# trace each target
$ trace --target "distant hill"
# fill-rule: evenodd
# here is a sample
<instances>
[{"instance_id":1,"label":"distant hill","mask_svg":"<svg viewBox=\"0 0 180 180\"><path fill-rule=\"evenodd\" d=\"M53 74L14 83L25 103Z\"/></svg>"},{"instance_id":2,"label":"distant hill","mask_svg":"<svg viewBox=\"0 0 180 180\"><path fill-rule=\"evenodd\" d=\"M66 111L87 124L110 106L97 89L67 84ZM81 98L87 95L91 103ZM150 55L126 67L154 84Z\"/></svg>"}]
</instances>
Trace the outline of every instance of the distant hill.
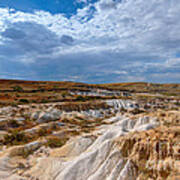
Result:
<instances>
[{"instance_id":1,"label":"distant hill","mask_svg":"<svg viewBox=\"0 0 180 180\"><path fill-rule=\"evenodd\" d=\"M77 101L78 97L69 93L71 91L89 91L93 90L102 89L112 91L124 91L132 93L141 93L141 94L145 93L145 96L147 93L168 96L166 97L174 96L180 98L180 84L158 84L143 82L120 83L98 84L89 84L77 82L57 81L36 81L14 80L10 80L0 79L0 105L9 105L25 103L36 103L59 102L65 102ZM96 98L92 97L87 100L93 100Z\"/></svg>"}]
</instances>

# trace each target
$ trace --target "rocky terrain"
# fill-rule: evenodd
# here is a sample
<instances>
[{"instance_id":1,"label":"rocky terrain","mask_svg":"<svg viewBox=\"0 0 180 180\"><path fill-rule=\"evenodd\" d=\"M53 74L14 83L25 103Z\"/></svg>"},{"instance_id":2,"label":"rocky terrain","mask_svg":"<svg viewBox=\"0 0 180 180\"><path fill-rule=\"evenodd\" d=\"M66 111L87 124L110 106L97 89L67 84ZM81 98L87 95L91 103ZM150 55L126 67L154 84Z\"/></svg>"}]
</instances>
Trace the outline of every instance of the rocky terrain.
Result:
<instances>
[{"instance_id":1,"label":"rocky terrain","mask_svg":"<svg viewBox=\"0 0 180 180\"><path fill-rule=\"evenodd\" d=\"M0 108L0 180L94 180L151 180L180 179L180 115L179 96L168 96L164 94L155 94L147 92L145 95L140 92L124 94L117 90L112 91L109 89L103 90L95 89L89 86L88 93L81 93L82 89L74 91L71 95L76 101L70 101L44 102L12 104L4 105ZM78 84L77 88L85 88L83 84ZM26 92L18 91L20 97ZM89 99L89 95L97 98ZM140 97L137 93L141 93Z\"/></svg>"}]
</instances>

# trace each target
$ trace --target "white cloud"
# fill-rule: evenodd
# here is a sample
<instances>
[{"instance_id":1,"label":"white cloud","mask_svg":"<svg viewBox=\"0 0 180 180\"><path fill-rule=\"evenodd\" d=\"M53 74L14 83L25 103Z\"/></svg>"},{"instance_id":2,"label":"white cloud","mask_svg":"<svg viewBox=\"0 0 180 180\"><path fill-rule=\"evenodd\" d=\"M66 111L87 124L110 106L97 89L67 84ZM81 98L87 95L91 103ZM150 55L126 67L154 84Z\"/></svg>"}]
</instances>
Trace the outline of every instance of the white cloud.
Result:
<instances>
[{"instance_id":1,"label":"white cloud","mask_svg":"<svg viewBox=\"0 0 180 180\"><path fill-rule=\"evenodd\" d=\"M75 15L68 19L62 14L57 14L53 15L48 12L41 11L37 11L33 13L27 13L5 8L0 8L0 54L3 59L14 59L17 61L25 63L35 63L41 59L50 59L49 63L54 59L61 59L67 56L73 58L74 54L79 57L87 57L92 53L103 66L105 63L104 71L109 69L108 63L112 64L114 73L123 72L131 72L132 68L138 73L142 73L150 69L162 67L167 70L176 66L176 72L179 65L179 58L175 58L180 52L180 3L176 0L152 0L148 1L140 0L101 0L94 4L88 3L83 9L79 9ZM77 0L85 3L88 0ZM22 39L16 39L20 37L21 35ZM119 73L124 76L125 73ZM65 39L66 43L62 43Z\"/></svg>"},{"instance_id":2,"label":"white cloud","mask_svg":"<svg viewBox=\"0 0 180 180\"><path fill-rule=\"evenodd\" d=\"M77 3L87 3L89 1L87 0L76 0Z\"/></svg>"},{"instance_id":3,"label":"white cloud","mask_svg":"<svg viewBox=\"0 0 180 180\"><path fill-rule=\"evenodd\" d=\"M170 59L166 61L165 65L168 67L179 67L180 69L180 58L172 58L174 59Z\"/></svg>"}]
</instances>

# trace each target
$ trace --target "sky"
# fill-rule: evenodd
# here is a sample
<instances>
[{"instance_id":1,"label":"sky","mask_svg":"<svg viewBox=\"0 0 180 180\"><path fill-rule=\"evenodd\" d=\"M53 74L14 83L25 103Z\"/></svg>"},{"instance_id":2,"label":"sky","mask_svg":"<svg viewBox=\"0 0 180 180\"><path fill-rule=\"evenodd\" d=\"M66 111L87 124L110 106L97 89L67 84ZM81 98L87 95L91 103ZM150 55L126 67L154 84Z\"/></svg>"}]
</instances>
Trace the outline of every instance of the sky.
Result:
<instances>
[{"instance_id":1,"label":"sky","mask_svg":"<svg viewBox=\"0 0 180 180\"><path fill-rule=\"evenodd\" d=\"M0 79L48 80L63 81L73 81L91 83L130 82L143 81L158 83L180 83L180 4L179 0L0 0Z\"/></svg>"}]
</instances>

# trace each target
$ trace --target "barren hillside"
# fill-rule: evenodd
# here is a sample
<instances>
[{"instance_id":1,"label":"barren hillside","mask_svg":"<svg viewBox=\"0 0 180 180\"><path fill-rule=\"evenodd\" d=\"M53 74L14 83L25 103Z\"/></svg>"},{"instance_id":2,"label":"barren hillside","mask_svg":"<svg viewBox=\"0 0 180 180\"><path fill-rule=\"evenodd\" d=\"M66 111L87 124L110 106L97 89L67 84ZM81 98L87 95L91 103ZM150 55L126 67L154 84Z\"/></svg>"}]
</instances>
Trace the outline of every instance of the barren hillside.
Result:
<instances>
[{"instance_id":1,"label":"barren hillside","mask_svg":"<svg viewBox=\"0 0 180 180\"><path fill-rule=\"evenodd\" d=\"M1 104L0 113L0 179L15 180L106 180L149 180L180 179L180 174L179 170L180 152L180 97L178 93L180 85L166 84L129 83L115 84L91 85L81 83L67 82L40 82L1 80L0 89L1 94L0 99Z\"/></svg>"}]
</instances>

